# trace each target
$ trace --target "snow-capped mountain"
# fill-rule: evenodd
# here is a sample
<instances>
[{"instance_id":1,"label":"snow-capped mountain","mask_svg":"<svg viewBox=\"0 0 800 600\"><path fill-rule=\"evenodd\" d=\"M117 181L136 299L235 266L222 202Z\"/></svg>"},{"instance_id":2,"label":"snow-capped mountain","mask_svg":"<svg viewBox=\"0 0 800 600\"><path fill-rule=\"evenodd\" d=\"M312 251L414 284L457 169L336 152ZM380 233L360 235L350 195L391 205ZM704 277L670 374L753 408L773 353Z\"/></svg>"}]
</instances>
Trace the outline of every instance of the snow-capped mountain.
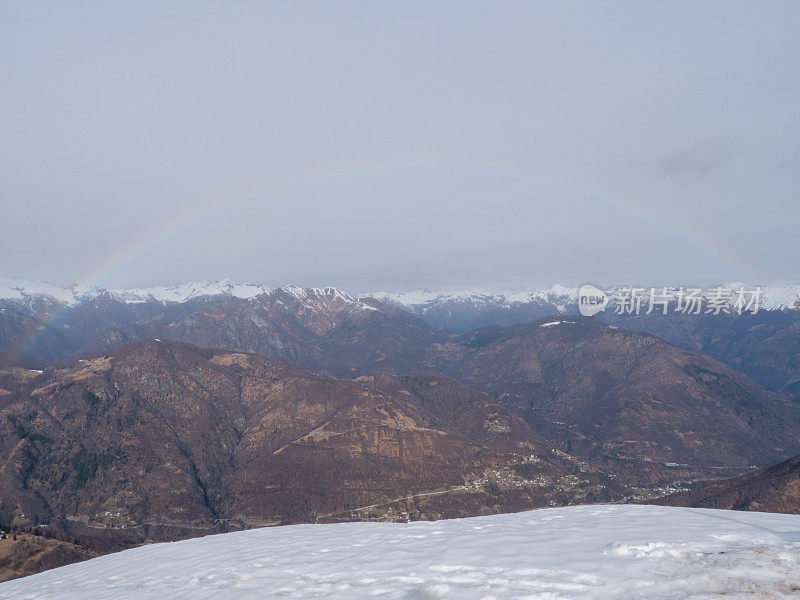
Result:
<instances>
[{"instance_id":1,"label":"snow-capped mountain","mask_svg":"<svg viewBox=\"0 0 800 600\"><path fill-rule=\"evenodd\" d=\"M377 291L364 295L373 297L415 310L419 312L425 312L434 306L448 303L469 305L492 304L505 307L510 307L514 305L537 301L547 302L559 307L564 311L569 304L574 304L577 298L578 288L568 287L556 283L553 287L531 290L503 291L481 290L446 291L424 290L418 290L398 292Z\"/></svg>"},{"instance_id":2,"label":"snow-capped mountain","mask_svg":"<svg viewBox=\"0 0 800 600\"><path fill-rule=\"evenodd\" d=\"M266 294L272 294L280 303L280 295L286 294L306 308L317 312L335 313L344 309L367 310L377 310L371 303L352 296L334 287L317 288L288 285L273 290L262 284L234 283L229 280L188 282L169 286L159 286L146 288L112 289L76 286L66 287L55 284L21 279L0 278L0 300L6 300L30 309L46 311L54 306L74 306L101 298L131 305L148 303L171 304L180 304L199 299L226 298L251 299Z\"/></svg>"},{"instance_id":3,"label":"snow-capped mountain","mask_svg":"<svg viewBox=\"0 0 800 600\"><path fill-rule=\"evenodd\" d=\"M229 281L187 283L174 286L120 290L71 288L22 280L0 279L0 350L24 355L39 365L112 347L149 336L256 352L324 371L330 367L326 359L306 364L300 357L331 355L319 347L318 335L329 339L324 343L332 348L342 335L352 343L351 351L361 356L363 348L371 348L384 361L382 367L401 359L405 368L431 368L418 362L434 336L438 343L488 326L513 327L551 316L568 317L578 314L577 289L559 285L535 290L378 292L356 296L332 287L314 288L289 285L271 290L263 285L233 283ZM758 314L738 315L731 304L728 311L720 314L695 313L677 314L677 302L673 301L668 315L648 314L649 292L640 288L641 310L635 314L618 314L619 298L625 288L606 288L611 300L598 319L613 326L657 335L674 345L706 353L755 379L760 384L774 391L800 393L800 376L791 357L776 367L772 355L797 356L796 340L800 324L800 285L762 286ZM708 308L713 288L700 290L704 308ZM733 282L722 287L732 291L746 286ZM377 352L376 339L389 345ZM393 337L404 341L401 345L390 341ZM357 370L365 365L349 364Z\"/></svg>"},{"instance_id":4,"label":"snow-capped mountain","mask_svg":"<svg viewBox=\"0 0 800 600\"><path fill-rule=\"evenodd\" d=\"M505 291L481 290L444 291L422 290L402 292L373 292L365 295L377 298L400 307L425 320L434 326L461 333L490 324L508 325L531 321L553 314L577 314L577 289L557 284L549 288Z\"/></svg>"},{"instance_id":5,"label":"snow-capped mountain","mask_svg":"<svg viewBox=\"0 0 800 600\"><path fill-rule=\"evenodd\" d=\"M405 306L421 306L438 302L458 302L469 303L492 302L501 302L508 306L512 304L534 300L574 300L578 292L578 288L568 287L558 284L548 288L510 291L482 290L443 291L431 290L415 290L400 292L372 292L366 295L396 303Z\"/></svg>"},{"instance_id":6,"label":"snow-capped mountain","mask_svg":"<svg viewBox=\"0 0 800 600\"><path fill-rule=\"evenodd\" d=\"M163 303L171 302L180 303L196 298L210 296L227 296L241 298L250 298L271 291L267 286L252 284L235 284L226 279L214 282L192 282L170 286L163 286L148 288L113 290L106 290L109 294L118 299L127 302L142 302L154 300ZM103 293L95 289L94 293Z\"/></svg>"},{"instance_id":7,"label":"snow-capped mountain","mask_svg":"<svg viewBox=\"0 0 800 600\"><path fill-rule=\"evenodd\" d=\"M304 288L293 285L289 285L277 289L277 291L281 291L296 299L305 307L315 310L321 310L325 312L337 312L346 307L358 310L377 310L374 306L350 295L334 287L316 288Z\"/></svg>"},{"instance_id":8,"label":"snow-capped mountain","mask_svg":"<svg viewBox=\"0 0 800 600\"><path fill-rule=\"evenodd\" d=\"M470 290L452 291L418 290L397 292L383 291L372 292L364 295L377 298L424 313L436 306L446 304L476 305L491 304L500 307L510 308L516 305L534 302L544 302L552 304L561 312L565 312L574 306L577 301L579 288L556 284L548 288L514 291ZM752 286L738 282L722 284L719 288L731 290L760 288L761 308L768 310L778 310L795 308L800 297L800 284L765 286ZM611 296L619 295L623 287L616 286L606 289ZM716 286L701 291L705 298ZM678 289L678 285L667 289Z\"/></svg>"},{"instance_id":9,"label":"snow-capped mountain","mask_svg":"<svg viewBox=\"0 0 800 600\"><path fill-rule=\"evenodd\" d=\"M68 287L50 283L20 279L0 277L0 299L23 301L38 297L50 298L66 304L72 304L93 299L103 293L120 301L128 303L139 303L153 301L164 303L180 303L196 298L210 296L226 296L242 298L249 298L270 291L269 287L257 284L238 284L226 279L212 282L204 281L183 283L170 286L158 286L147 288L117 289L109 289L76 285Z\"/></svg>"},{"instance_id":10,"label":"snow-capped mountain","mask_svg":"<svg viewBox=\"0 0 800 600\"><path fill-rule=\"evenodd\" d=\"M17 278L0 277L0 299L19 300L36 297L45 297L69 304L92 299L103 293L126 303L154 301L165 303L178 303L205 296L225 296L241 298L250 298L271 290L267 285L247 283L234 283L229 280L187 282L168 286L157 286L145 288L113 289L76 285L68 286ZM438 290L378 291L361 294L361 298L372 297L403 307L416 314L425 314L443 307L510 309L531 304L547 308L557 313L574 312L579 288L556 284L546 288L506 290L474 290L444 291ZM794 309L800 299L800 284L789 285L761 286L761 307L768 310ZM332 287L316 288L305 288L293 285L280 288L299 298L313 296L355 301L356 297ZM721 287L726 288L753 287L738 283L728 283ZM617 286L607 289L611 295L618 293L621 288Z\"/></svg>"},{"instance_id":11,"label":"snow-capped mountain","mask_svg":"<svg viewBox=\"0 0 800 600\"><path fill-rule=\"evenodd\" d=\"M578 288L557 284L548 288L511 291L476 290L448 291L420 290L401 292L373 292L368 295L399 306L424 319L433 325L461 333L490 324L509 325L531 321L551 314L578 314ZM787 310L800 308L800 285L752 286L735 282L696 290L705 305L718 289L729 294L728 303L732 307L737 298L737 290L746 290L748 294L758 289L758 309L763 310ZM610 298L606 312L613 312L631 288L623 286L614 286L605 289ZM649 305L650 288L638 288L637 292L645 311ZM665 288L674 296L680 288L676 286ZM654 294L660 294L663 288L654 288Z\"/></svg>"},{"instance_id":12,"label":"snow-capped mountain","mask_svg":"<svg viewBox=\"0 0 800 600\"><path fill-rule=\"evenodd\" d=\"M765 310L774 310L797 309L800 304L800 285L794 284L793 285L767 286L762 287L763 295L762 305Z\"/></svg>"},{"instance_id":13,"label":"snow-capped mountain","mask_svg":"<svg viewBox=\"0 0 800 600\"><path fill-rule=\"evenodd\" d=\"M520 598L556 599L679 598L795 598L800 585L800 516L633 505L596 505L550 509L445 521L398 523L349 523L333 525L301 525L258 529L141 547L0 584L0 598L42 600L144 599L213 598L220 600L275 597L310 598L460 599L464 600Z\"/></svg>"},{"instance_id":14,"label":"snow-capped mountain","mask_svg":"<svg viewBox=\"0 0 800 600\"><path fill-rule=\"evenodd\" d=\"M72 302L76 296L76 292L73 288L69 288L55 284L44 282L40 282L23 279L0 277L0 298L14 300L22 300L26 297L37 296L47 296L65 302Z\"/></svg>"}]
</instances>

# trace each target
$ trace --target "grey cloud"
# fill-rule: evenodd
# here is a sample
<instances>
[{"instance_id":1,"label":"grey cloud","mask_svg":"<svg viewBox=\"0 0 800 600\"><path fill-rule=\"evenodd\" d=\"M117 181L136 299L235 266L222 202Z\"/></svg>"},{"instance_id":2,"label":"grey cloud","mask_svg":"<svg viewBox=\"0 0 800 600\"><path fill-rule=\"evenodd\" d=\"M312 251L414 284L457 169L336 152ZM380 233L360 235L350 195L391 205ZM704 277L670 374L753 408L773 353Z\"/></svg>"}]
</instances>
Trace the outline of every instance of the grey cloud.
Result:
<instances>
[{"instance_id":1,"label":"grey cloud","mask_svg":"<svg viewBox=\"0 0 800 600\"><path fill-rule=\"evenodd\" d=\"M671 177L693 177L697 178L705 176L717 171L729 164L734 155L739 141L732 137L713 137L705 140L681 151L665 154L657 160L657 168L661 174Z\"/></svg>"},{"instance_id":2,"label":"grey cloud","mask_svg":"<svg viewBox=\"0 0 800 600\"><path fill-rule=\"evenodd\" d=\"M0 275L125 287L224 277L271 284L298 283L365 289L597 281L704 282L771 277L796 281L800 245L796 171L773 167L795 156L800 135L800 3L644 2L595 3L446 1L433 3L391 2L59 2L4 2L0 31ZM737 239L760 239L767 232L772 243L740 248Z\"/></svg>"}]
</instances>

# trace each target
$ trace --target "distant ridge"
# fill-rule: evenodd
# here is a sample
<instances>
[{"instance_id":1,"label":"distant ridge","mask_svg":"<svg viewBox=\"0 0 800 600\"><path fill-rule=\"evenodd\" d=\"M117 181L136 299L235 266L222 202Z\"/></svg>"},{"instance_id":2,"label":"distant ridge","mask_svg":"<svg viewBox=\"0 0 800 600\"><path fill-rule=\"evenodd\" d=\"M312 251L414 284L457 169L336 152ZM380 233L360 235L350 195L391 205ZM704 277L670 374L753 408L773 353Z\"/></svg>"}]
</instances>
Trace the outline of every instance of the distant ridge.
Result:
<instances>
[{"instance_id":1,"label":"distant ridge","mask_svg":"<svg viewBox=\"0 0 800 600\"><path fill-rule=\"evenodd\" d=\"M150 301L167 302L184 302L197 297L223 295L243 298L247 298L270 291L269 287L257 284L243 283L233 283L227 279L216 281L200 281L183 283L170 286L158 286L147 288L109 289L76 285L68 286L22 279L0 277L0 299L23 300L27 297L44 296L55 299L67 304L72 304L91 299L103 294L107 294L121 301L135 303Z\"/></svg>"},{"instance_id":2,"label":"distant ridge","mask_svg":"<svg viewBox=\"0 0 800 600\"><path fill-rule=\"evenodd\" d=\"M181 303L198 297L221 296L248 298L272 291L272 287L254 283L236 283L227 278L214 281L191 281L172 285L140 288L114 289L78 285L66 286L47 282L0 276L0 299L21 300L32 297L46 297L70 304L92 299L104 293L129 304L151 301ZM530 303L548 304L559 312L570 312L577 302L578 287L555 284L549 287L522 289L479 289L447 290L425 289L397 291L373 291L360 294L350 294L335 287L305 287L289 284L278 288L294 295L311 293L316 295L335 294L350 298L376 298L417 312L426 312L438 306L453 304L507 308ZM796 309L800 300L800 284L762 286L761 308L768 310ZM721 284L728 288L751 287L738 282ZM611 286L608 291L618 290L623 286Z\"/></svg>"}]
</instances>

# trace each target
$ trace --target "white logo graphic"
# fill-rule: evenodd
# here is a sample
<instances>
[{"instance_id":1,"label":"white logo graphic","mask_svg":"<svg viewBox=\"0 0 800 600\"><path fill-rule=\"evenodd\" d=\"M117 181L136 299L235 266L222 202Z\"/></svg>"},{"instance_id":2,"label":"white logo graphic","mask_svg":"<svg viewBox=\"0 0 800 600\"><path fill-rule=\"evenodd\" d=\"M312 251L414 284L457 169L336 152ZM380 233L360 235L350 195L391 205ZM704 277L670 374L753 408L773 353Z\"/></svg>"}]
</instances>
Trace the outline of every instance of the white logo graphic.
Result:
<instances>
[{"instance_id":1,"label":"white logo graphic","mask_svg":"<svg viewBox=\"0 0 800 600\"><path fill-rule=\"evenodd\" d=\"M593 285L589 284L584 284L579 288L578 299L578 306L580 314L588 317L593 316L603 311L608 304L609 300L608 296L604 291Z\"/></svg>"}]
</instances>

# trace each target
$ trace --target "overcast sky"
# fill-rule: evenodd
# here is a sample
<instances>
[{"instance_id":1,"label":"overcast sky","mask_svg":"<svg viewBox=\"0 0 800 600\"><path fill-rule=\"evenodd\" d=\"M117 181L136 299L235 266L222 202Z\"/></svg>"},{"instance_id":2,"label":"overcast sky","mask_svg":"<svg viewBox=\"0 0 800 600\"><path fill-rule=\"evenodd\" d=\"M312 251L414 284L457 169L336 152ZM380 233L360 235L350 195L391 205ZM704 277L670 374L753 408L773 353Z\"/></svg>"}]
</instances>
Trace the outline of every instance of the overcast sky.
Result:
<instances>
[{"instance_id":1,"label":"overcast sky","mask_svg":"<svg viewBox=\"0 0 800 600\"><path fill-rule=\"evenodd\" d=\"M0 2L0 275L114 287L139 286L224 277L270 284L333 285L352 290L548 285L552 283L705 284L739 280L751 283L800 282L800 2L407 2Z\"/></svg>"}]
</instances>

